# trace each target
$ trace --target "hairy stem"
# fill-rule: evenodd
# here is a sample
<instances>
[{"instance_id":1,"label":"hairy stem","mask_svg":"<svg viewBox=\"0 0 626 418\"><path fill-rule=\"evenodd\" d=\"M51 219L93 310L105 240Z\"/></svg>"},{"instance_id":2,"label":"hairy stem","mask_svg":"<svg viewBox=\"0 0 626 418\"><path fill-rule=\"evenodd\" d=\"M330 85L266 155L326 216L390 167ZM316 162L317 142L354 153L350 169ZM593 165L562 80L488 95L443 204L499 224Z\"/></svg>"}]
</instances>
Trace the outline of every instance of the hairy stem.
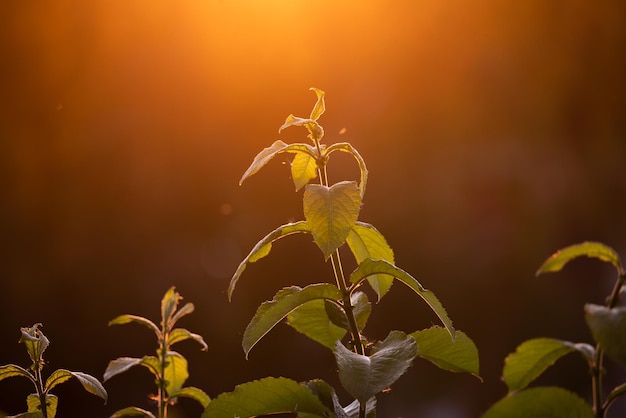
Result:
<instances>
[{"instance_id":1,"label":"hairy stem","mask_svg":"<svg viewBox=\"0 0 626 418\"><path fill-rule=\"evenodd\" d=\"M45 390L44 385L42 374L43 363L43 359L40 358L34 365L35 376L36 382L37 380L36 388L40 403L41 410L42 412L43 418L48 418L47 407L47 394Z\"/></svg>"}]
</instances>

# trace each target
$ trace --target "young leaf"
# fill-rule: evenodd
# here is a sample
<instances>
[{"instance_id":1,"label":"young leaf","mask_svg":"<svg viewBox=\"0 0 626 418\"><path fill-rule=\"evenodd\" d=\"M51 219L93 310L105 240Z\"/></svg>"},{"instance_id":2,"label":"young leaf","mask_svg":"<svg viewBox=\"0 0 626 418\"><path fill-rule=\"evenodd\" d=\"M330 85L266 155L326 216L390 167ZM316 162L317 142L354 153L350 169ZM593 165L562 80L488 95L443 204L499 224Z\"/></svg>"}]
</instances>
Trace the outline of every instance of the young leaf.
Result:
<instances>
[{"instance_id":1,"label":"young leaf","mask_svg":"<svg viewBox=\"0 0 626 418\"><path fill-rule=\"evenodd\" d=\"M231 418L235 417L244 418L290 412L302 414L310 414L311 417L330 418L335 416L312 392L303 385L286 378L267 377L262 379L238 385L233 392L223 393L209 403L202 416L204 418Z\"/></svg>"},{"instance_id":2,"label":"young leaf","mask_svg":"<svg viewBox=\"0 0 626 418\"><path fill-rule=\"evenodd\" d=\"M150 329L160 338L161 334L160 330L153 322L148 319L141 316L126 314L125 315L121 315L115 318L108 323L109 326L114 325L119 325L134 322L138 323L147 327Z\"/></svg>"},{"instance_id":3,"label":"young leaf","mask_svg":"<svg viewBox=\"0 0 626 418\"><path fill-rule=\"evenodd\" d=\"M171 331L168 337L167 343L168 347L174 344L188 339L192 339L199 343L202 347L203 352L208 349L207 345L202 336L198 334L192 333L186 329L182 328L176 328Z\"/></svg>"},{"instance_id":4,"label":"young leaf","mask_svg":"<svg viewBox=\"0 0 626 418\"><path fill-rule=\"evenodd\" d=\"M43 417L41 410L41 402L39 396L36 394L31 394L27 396L27 412L36 414L39 413L39 417ZM45 394L46 402L46 410L48 418L54 418L56 415L58 404L58 397L52 394ZM26 414L25 416L31 416Z\"/></svg>"},{"instance_id":5,"label":"young leaf","mask_svg":"<svg viewBox=\"0 0 626 418\"><path fill-rule=\"evenodd\" d=\"M442 369L453 372L466 372L471 374L482 380L479 374L479 360L477 348L471 339L464 333L457 330L455 341L452 342L448 333L445 329L437 326L409 334L416 340L418 348L418 357L426 359Z\"/></svg>"},{"instance_id":6,"label":"young leaf","mask_svg":"<svg viewBox=\"0 0 626 418\"><path fill-rule=\"evenodd\" d=\"M376 228L369 224L357 221L348 235L346 241L358 264L369 258L375 260L384 260L392 264L395 264L393 251L386 241L384 237ZM390 289L393 283L394 277L389 275L371 275L367 277L368 282L377 295L379 301Z\"/></svg>"},{"instance_id":7,"label":"young leaf","mask_svg":"<svg viewBox=\"0 0 626 418\"><path fill-rule=\"evenodd\" d=\"M535 274L538 275L543 273L560 271L567 263L576 258L583 256L600 259L600 260L611 263L617 269L620 274L624 272L621 261L618 254L613 249L608 246L598 242L585 242L569 246L558 251L545 261Z\"/></svg>"},{"instance_id":8,"label":"young leaf","mask_svg":"<svg viewBox=\"0 0 626 418\"><path fill-rule=\"evenodd\" d=\"M169 323L179 303L182 298L179 293L175 291L175 287L172 287L167 290L162 299L161 303L161 307L162 323L164 326Z\"/></svg>"},{"instance_id":9,"label":"young leaf","mask_svg":"<svg viewBox=\"0 0 626 418\"><path fill-rule=\"evenodd\" d=\"M170 398L180 397L184 397L196 400L196 401L202 405L202 407L206 408L210 402L210 398L205 392L198 388L194 387L185 387L177 391L172 393L168 392Z\"/></svg>"},{"instance_id":10,"label":"young leaf","mask_svg":"<svg viewBox=\"0 0 626 418\"><path fill-rule=\"evenodd\" d=\"M387 274L393 276L417 293L430 307L440 319L448 331L453 341L455 337L455 332L450 319L441 303L433 293L425 288L412 276L403 270L384 260L375 260L367 259L360 263L356 270L354 270L350 276L350 281L356 285L361 281L372 275L381 274Z\"/></svg>"},{"instance_id":11,"label":"young leaf","mask_svg":"<svg viewBox=\"0 0 626 418\"><path fill-rule=\"evenodd\" d=\"M305 303L319 299L339 300L341 297L339 290L336 286L329 284L314 284L302 288L295 286L285 288L279 291L274 297L272 301L265 302L260 306L244 332L242 346L247 358L249 353L253 346L277 324L292 311Z\"/></svg>"},{"instance_id":12,"label":"young leaf","mask_svg":"<svg viewBox=\"0 0 626 418\"><path fill-rule=\"evenodd\" d=\"M107 392L99 381L94 377L88 374L81 372L74 372L63 369L58 369L51 374L46 381L45 386L46 390L48 391L73 377L78 380L86 391L103 399L106 404L107 398Z\"/></svg>"},{"instance_id":13,"label":"young leaf","mask_svg":"<svg viewBox=\"0 0 626 418\"><path fill-rule=\"evenodd\" d=\"M22 376L27 378L34 383L36 382L33 376L25 369L17 365L11 364L7 364L9 365L0 366L0 381L11 377L18 376Z\"/></svg>"},{"instance_id":14,"label":"young leaf","mask_svg":"<svg viewBox=\"0 0 626 418\"><path fill-rule=\"evenodd\" d=\"M345 329L334 324L328 316L326 304L335 306L333 303L318 299L303 304L288 314L288 324L302 334L303 334L333 351L336 340L341 340L347 332ZM341 311L341 315L345 318L345 314Z\"/></svg>"},{"instance_id":15,"label":"young leaf","mask_svg":"<svg viewBox=\"0 0 626 418\"><path fill-rule=\"evenodd\" d=\"M298 191L312 180L317 177L317 168L318 170L316 159L308 153L298 152L292 161L291 166L291 172L296 191Z\"/></svg>"},{"instance_id":16,"label":"young leaf","mask_svg":"<svg viewBox=\"0 0 626 418\"><path fill-rule=\"evenodd\" d=\"M481 418L537 418L541 417L558 418L594 418L595 415L587 403L576 394L558 387L536 387L512 394L502 399L492 406Z\"/></svg>"},{"instance_id":17,"label":"young leaf","mask_svg":"<svg viewBox=\"0 0 626 418\"><path fill-rule=\"evenodd\" d=\"M585 318L595 340L609 357L624 367L626 367L626 307L619 307L610 309L606 307L592 304L587 304L585 307Z\"/></svg>"},{"instance_id":18,"label":"young leaf","mask_svg":"<svg viewBox=\"0 0 626 418\"><path fill-rule=\"evenodd\" d=\"M231 279L228 289L228 297L231 301L234 289L241 275L245 269L248 263L253 263L268 255L272 247L272 243L281 238L296 233L311 233L310 229L306 221L298 221L298 222L286 224L279 227L264 237L263 239L258 242L245 259L241 262L236 271Z\"/></svg>"},{"instance_id":19,"label":"young leaf","mask_svg":"<svg viewBox=\"0 0 626 418\"><path fill-rule=\"evenodd\" d=\"M49 344L49 341L45 335L39 329L42 325L41 323L37 323L30 327L25 327L21 328L21 337L19 341L24 343L28 353L33 363L38 363Z\"/></svg>"},{"instance_id":20,"label":"young leaf","mask_svg":"<svg viewBox=\"0 0 626 418\"><path fill-rule=\"evenodd\" d=\"M134 407L130 407L120 410L116 411L110 418L120 418L128 416L138 416L150 418L156 418L152 413L146 410L140 408Z\"/></svg>"},{"instance_id":21,"label":"young leaf","mask_svg":"<svg viewBox=\"0 0 626 418\"><path fill-rule=\"evenodd\" d=\"M246 171L239 182L239 186L249 177L255 174L273 158L277 155L284 152L306 153L310 155L314 158L317 156L315 148L306 144L287 144L280 140L276 140L271 146L264 149L258 154L257 154L249 168Z\"/></svg>"},{"instance_id":22,"label":"young leaf","mask_svg":"<svg viewBox=\"0 0 626 418\"><path fill-rule=\"evenodd\" d=\"M349 350L338 340L336 344L335 353L336 360L339 370L339 377L343 386L351 395L362 403L365 402L377 393L391 386L410 366L418 351L415 339L399 331L392 331L385 340L376 345L371 356L360 355Z\"/></svg>"},{"instance_id":23,"label":"young leaf","mask_svg":"<svg viewBox=\"0 0 626 418\"><path fill-rule=\"evenodd\" d=\"M188 370L188 362L183 356L176 352L171 351L166 354L166 366L164 372L164 378L166 382L166 388L169 395L179 392L188 378L189 377Z\"/></svg>"},{"instance_id":24,"label":"young leaf","mask_svg":"<svg viewBox=\"0 0 626 418\"><path fill-rule=\"evenodd\" d=\"M311 120L317 121L321 115L325 112L325 104L324 100L325 92L322 90L312 87L308 89L315 92L317 97L317 101L310 115Z\"/></svg>"},{"instance_id":25,"label":"young leaf","mask_svg":"<svg viewBox=\"0 0 626 418\"><path fill-rule=\"evenodd\" d=\"M183 317L194 312L195 307L193 303L186 303L185 305L174 313L168 323L168 329L172 330L175 324L175 323Z\"/></svg>"},{"instance_id":26,"label":"young leaf","mask_svg":"<svg viewBox=\"0 0 626 418\"><path fill-rule=\"evenodd\" d=\"M305 218L311 230L314 240L323 253L326 259L345 242L347 237L357 220L361 205L359 190L355 182L351 181L342 181L330 187L316 184L308 184L305 189L303 202Z\"/></svg>"},{"instance_id":27,"label":"young leaf","mask_svg":"<svg viewBox=\"0 0 626 418\"><path fill-rule=\"evenodd\" d=\"M575 344L565 341L549 338L536 338L524 342L518 346L515 352L506 357L503 372L503 378L510 392L523 389L545 371L549 367L553 365L558 359L571 352L576 350Z\"/></svg>"}]
</instances>

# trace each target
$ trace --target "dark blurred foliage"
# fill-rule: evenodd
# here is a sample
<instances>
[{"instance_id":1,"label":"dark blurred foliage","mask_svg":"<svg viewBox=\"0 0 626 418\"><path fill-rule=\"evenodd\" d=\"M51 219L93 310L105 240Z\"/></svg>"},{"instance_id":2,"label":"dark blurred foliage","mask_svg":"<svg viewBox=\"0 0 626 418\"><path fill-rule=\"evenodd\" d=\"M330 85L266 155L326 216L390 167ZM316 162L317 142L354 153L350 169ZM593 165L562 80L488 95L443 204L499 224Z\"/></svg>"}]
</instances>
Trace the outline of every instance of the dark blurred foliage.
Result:
<instances>
[{"instance_id":1,"label":"dark blurred foliage","mask_svg":"<svg viewBox=\"0 0 626 418\"><path fill-rule=\"evenodd\" d=\"M615 1L498 2L382 1L187 1L183 2L54 0L45 2L7 0L0 5L0 162L2 250L0 254L0 362L27 365L27 356L19 341L19 328L41 321L52 344L46 353L49 371L61 367L101 376L110 358L150 354L156 345L149 331L132 325L107 328L109 319L128 312L158 319L160 298L172 284L197 310L179 324L203 335L210 346L206 354L190 341L177 347L189 359L190 383L214 396L248 380L278 374L300 380L319 377L339 386L331 354L283 325L268 335L245 360L240 345L241 334L259 304L283 286L331 280L330 268L307 236L278 243L269 257L248 268L230 304L225 293L231 273L257 240L278 225L301 217L301 194L294 194L286 159L279 158L239 188L237 182L256 153L279 137L276 131L289 113L307 116L316 97L306 89L313 86L327 91L327 112L321 119L327 142L350 141L366 159L371 176L360 218L377 226L395 250L397 263L439 296L457 326L473 339L480 350L482 382L472 376L448 374L421 360L379 402L379 416L474 418L507 392L499 377L505 356L526 338L545 336L591 342L582 315L583 302L602 303L615 277L609 267L592 260L575 261L561 273L534 279L539 264L556 249L585 240L604 241L626 257L626 3ZM126 405L146 406L153 379L140 368L106 382L111 401L105 406L73 381L59 387L60 416L104 417ZM382 339L391 328L411 332L437 322L417 296L399 285L375 308L367 334ZM549 371L541 383L557 383L590 396L585 362L573 356ZM0 382L0 408L12 414L23 411L29 383L15 378ZM334 181L357 176L352 160L338 157L330 170ZM199 416L200 407L184 400L173 416ZM304 130L291 128L280 135L285 142L306 141ZM610 415L624 416L624 401Z\"/></svg>"}]
</instances>

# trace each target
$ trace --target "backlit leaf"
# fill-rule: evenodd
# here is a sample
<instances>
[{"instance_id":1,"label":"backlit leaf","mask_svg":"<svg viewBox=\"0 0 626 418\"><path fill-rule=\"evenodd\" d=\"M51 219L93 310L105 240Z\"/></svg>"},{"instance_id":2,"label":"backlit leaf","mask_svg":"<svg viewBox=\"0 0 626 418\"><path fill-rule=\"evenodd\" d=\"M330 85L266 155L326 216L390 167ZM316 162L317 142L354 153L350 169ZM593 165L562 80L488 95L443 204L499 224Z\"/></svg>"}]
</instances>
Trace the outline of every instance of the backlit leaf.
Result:
<instances>
[{"instance_id":1,"label":"backlit leaf","mask_svg":"<svg viewBox=\"0 0 626 418\"><path fill-rule=\"evenodd\" d=\"M161 312L163 324L169 324L170 320L174 313L179 303L182 298L179 293L175 291L175 287L170 287L166 292L163 297L161 303Z\"/></svg>"},{"instance_id":2,"label":"backlit leaf","mask_svg":"<svg viewBox=\"0 0 626 418\"><path fill-rule=\"evenodd\" d=\"M198 388L194 387L183 387L178 391L173 393L169 393L170 398L175 397L184 397L196 400L198 402L202 405L202 407L206 408L210 402L210 397L202 390Z\"/></svg>"},{"instance_id":3,"label":"backlit leaf","mask_svg":"<svg viewBox=\"0 0 626 418\"><path fill-rule=\"evenodd\" d=\"M19 341L24 343L31 359L34 363L38 363L47 347L49 346L49 341L48 339L39 328L43 325L41 323L37 323L30 327L21 327L21 337Z\"/></svg>"},{"instance_id":4,"label":"backlit leaf","mask_svg":"<svg viewBox=\"0 0 626 418\"><path fill-rule=\"evenodd\" d=\"M298 191L312 180L317 177L317 166L316 159L308 153L297 153L291 163L291 172L296 191Z\"/></svg>"},{"instance_id":5,"label":"backlit leaf","mask_svg":"<svg viewBox=\"0 0 626 418\"><path fill-rule=\"evenodd\" d=\"M431 328L415 332L409 335L416 340L418 348L418 356L431 362L442 369L453 372L466 372L471 374L482 380L479 375L479 358L477 348L471 339L464 333L457 330L455 333L455 342L452 341L448 332L444 328L438 327Z\"/></svg>"},{"instance_id":6,"label":"backlit leaf","mask_svg":"<svg viewBox=\"0 0 626 418\"><path fill-rule=\"evenodd\" d=\"M598 259L610 263L617 268L621 275L624 271L618 254L613 249L606 245L598 242L585 242L569 246L558 251L545 261L536 273L538 275L543 273L560 271L568 262L578 257L584 256Z\"/></svg>"},{"instance_id":7,"label":"backlit leaf","mask_svg":"<svg viewBox=\"0 0 626 418\"><path fill-rule=\"evenodd\" d=\"M375 260L385 260L394 265L394 256L393 251L386 241L384 237L376 228L369 224L357 221L348 235L346 241L358 264L369 258ZM379 301L390 289L393 283L394 277L389 275L372 275L367 277L368 282L377 295Z\"/></svg>"},{"instance_id":8,"label":"backlit leaf","mask_svg":"<svg viewBox=\"0 0 626 418\"><path fill-rule=\"evenodd\" d=\"M328 158L331 153L335 151L340 151L348 153L352 155L358 163L360 172L360 180L359 187L361 196L361 200L363 200L366 188L368 177L368 171L366 166L365 161L356 149L350 143L346 142L342 142L340 143L336 143L329 146L324 154Z\"/></svg>"},{"instance_id":9,"label":"backlit leaf","mask_svg":"<svg viewBox=\"0 0 626 418\"><path fill-rule=\"evenodd\" d=\"M313 300L327 299L334 300L339 300L341 297L339 290L336 286L329 284L313 284L302 288L295 286L285 288L279 291L274 297L272 301L265 302L261 305L248 325L244 333L242 344L245 353L247 357L253 346L277 324L295 309L304 304Z\"/></svg>"},{"instance_id":10,"label":"backlit leaf","mask_svg":"<svg viewBox=\"0 0 626 418\"><path fill-rule=\"evenodd\" d=\"M445 327L448 331L453 341L455 337L455 331L452 325L452 322L448 316L446 311L436 296L430 291L426 289L412 276L403 270L384 260L375 260L367 259L360 263L356 270L350 275L350 281L356 285L361 281L372 275L381 274L387 274L393 276L417 293L430 307L440 319Z\"/></svg>"},{"instance_id":11,"label":"backlit leaf","mask_svg":"<svg viewBox=\"0 0 626 418\"><path fill-rule=\"evenodd\" d=\"M310 119L317 121L322 114L324 113L325 109L325 104L324 100L325 92L322 90L312 87L308 90L314 91L317 97L317 101L310 115Z\"/></svg>"},{"instance_id":12,"label":"backlit leaf","mask_svg":"<svg viewBox=\"0 0 626 418\"><path fill-rule=\"evenodd\" d=\"M303 304L288 314L288 320L289 325L304 335L330 349L333 350L337 340L341 340L347 332L345 329L334 324L328 316L326 304L334 306L333 303L318 299ZM341 310L337 306L336 310ZM345 314L341 313L345 319Z\"/></svg>"},{"instance_id":13,"label":"backlit leaf","mask_svg":"<svg viewBox=\"0 0 626 418\"><path fill-rule=\"evenodd\" d=\"M369 356L358 354L346 348L342 343L338 341L335 348L335 355L339 371L339 377L343 386L351 395L362 403L365 402L377 393L391 386L410 366L418 351L415 339L399 331L392 331L385 340L375 345L373 354Z\"/></svg>"},{"instance_id":14,"label":"backlit leaf","mask_svg":"<svg viewBox=\"0 0 626 418\"><path fill-rule=\"evenodd\" d=\"M619 307L610 309L606 307L592 304L587 304L585 307L585 318L595 340L609 357L626 368L626 307Z\"/></svg>"},{"instance_id":15,"label":"backlit leaf","mask_svg":"<svg viewBox=\"0 0 626 418\"><path fill-rule=\"evenodd\" d=\"M56 415L58 404L58 397L52 394L46 394L45 397L47 416L49 418L54 418ZM31 394L27 396L27 413L41 413L42 410L40 398L37 394Z\"/></svg>"},{"instance_id":16,"label":"backlit leaf","mask_svg":"<svg viewBox=\"0 0 626 418\"><path fill-rule=\"evenodd\" d=\"M112 320L108 323L109 326L114 325L126 324L129 323L134 322L145 326L152 330L156 335L160 337L161 333L160 329L150 320L144 317L135 315L128 314L124 314L117 317Z\"/></svg>"},{"instance_id":17,"label":"backlit leaf","mask_svg":"<svg viewBox=\"0 0 626 418\"><path fill-rule=\"evenodd\" d=\"M241 178L239 182L240 185L249 177L255 174L273 158L277 155L284 152L297 153L307 153L316 158L316 149L307 144L287 144L280 140L276 140L271 146L264 149L261 152L257 154L252 163Z\"/></svg>"},{"instance_id":18,"label":"backlit leaf","mask_svg":"<svg viewBox=\"0 0 626 418\"><path fill-rule=\"evenodd\" d=\"M146 410L136 407L129 407L117 411L113 414L112 414L110 418L119 418L129 416L140 416L150 418L155 418L154 414Z\"/></svg>"},{"instance_id":19,"label":"backlit leaf","mask_svg":"<svg viewBox=\"0 0 626 418\"><path fill-rule=\"evenodd\" d=\"M17 376L21 376L25 377L34 382L34 377L25 369L17 365L11 364L0 366L0 381L12 377Z\"/></svg>"},{"instance_id":20,"label":"backlit leaf","mask_svg":"<svg viewBox=\"0 0 626 418\"><path fill-rule=\"evenodd\" d=\"M192 333L186 329L182 328L176 328L170 332L169 337L167 343L169 347L174 344L188 339L192 339L200 344L201 344L203 350L206 350L208 347L202 336Z\"/></svg>"},{"instance_id":21,"label":"backlit leaf","mask_svg":"<svg viewBox=\"0 0 626 418\"><path fill-rule=\"evenodd\" d=\"M231 280L228 289L228 294L229 300L231 300L234 289L241 275L245 269L248 263L253 263L266 256L270 253L273 242L286 236L296 233L311 233L310 229L306 221L299 221L297 222L283 225L271 232L258 242L238 267Z\"/></svg>"},{"instance_id":22,"label":"backlit leaf","mask_svg":"<svg viewBox=\"0 0 626 418\"><path fill-rule=\"evenodd\" d=\"M326 259L345 242L348 235L356 223L361 205L359 190L356 183L352 181L342 181L330 187L317 184L308 184L305 189L303 202L305 218L311 230L314 240L323 253Z\"/></svg>"},{"instance_id":23,"label":"backlit leaf","mask_svg":"<svg viewBox=\"0 0 626 418\"><path fill-rule=\"evenodd\" d=\"M492 406L481 418L594 418L595 416L588 404L576 394L558 387L536 387L512 394L502 399Z\"/></svg>"},{"instance_id":24,"label":"backlit leaf","mask_svg":"<svg viewBox=\"0 0 626 418\"><path fill-rule=\"evenodd\" d=\"M334 415L312 392L303 385L289 379L268 377L262 379L238 385L233 392L223 393L218 396L209 403L202 416L204 418L231 418L236 417L245 418L289 412L307 414L311 417L330 418Z\"/></svg>"},{"instance_id":25,"label":"backlit leaf","mask_svg":"<svg viewBox=\"0 0 626 418\"><path fill-rule=\"evenodd\" d=\"M121 357L110 361L104 373L103 380L105 382L114 376L124 372L134 366L141 364L142 358Z\"/></svg>"},{"instance_id":26,"label":"backlit leaf","mask_svg":"<svg viewBox=\"0 0 626 418\"><path fill-rule=\"evenodd\" d=\"M188 361L181 355L174 351L169 351L166 356L166 366L164 372L164 378L166 382L166 389L169 394L179 392L189 376L188 369Z\"/></svg>"},{"instance_id":27,"label":"backlit leaf","mask_svg":"<svg viewBox=\"0 0 626 418\"><path fill-rule=\"evenodd\" d=\"M556 361L565 355L576 350L575 345L569 342L548 338L536 338L524 342L517 347L516 351L508 356L505 360L503 372L503 379L507 385L510 392L523 389L545 371L549 367L553 365Z\"/></svg>"}]
</instances>

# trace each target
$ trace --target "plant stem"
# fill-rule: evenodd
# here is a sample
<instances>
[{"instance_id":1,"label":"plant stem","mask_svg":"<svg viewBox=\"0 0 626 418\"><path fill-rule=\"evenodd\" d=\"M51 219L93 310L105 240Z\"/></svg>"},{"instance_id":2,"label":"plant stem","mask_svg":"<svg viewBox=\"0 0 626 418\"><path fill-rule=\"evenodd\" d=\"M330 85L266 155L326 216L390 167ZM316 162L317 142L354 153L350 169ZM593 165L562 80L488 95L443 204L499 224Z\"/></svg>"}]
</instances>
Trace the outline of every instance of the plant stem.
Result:
<instances>
[{"instance_id":1,"label":"plant stem","mask_svg":"<svg viewBox=\"0 0 626 418\"><path fill-rule=\"evenodd\" d=\"M596 418L604 418L606 412L606 408L602 400L602 385L603 365L604 353L599 344L596 344L596 348L594 362L592 369L592 382L593 408ZM607 307L610 309L615 308L619 302L620 291L626 280L626 274L623 272L619 272L617 281L607 302Z\"/></svg>"},{"instance_id":2,"label":"plant stem","mask_svg":"<svg viewBox=\"0 0 626 418\"><path fill-rule=\"evenodd\" d=\"M365 355L365 349L361 337L359 328L355 317L351 300L351 296L344 273L338 248L331 256L331 262L336 282L341 293L344 311L346 315L350 328L353 350L360 355ZM318 174L321 185L329 186L328 176L326 164L321 157L322 153L319 142L321 138L314 138L315 145L319 156L318 161ZM359 402L359 418L366 418L366 403Z\"/></svg>"},{"instance_id":3,"label":"plant stem","mask_svg":"<svg viewBox=\"0 0 626 418\"><path fill-rule=\"evenodd\" d=\"M165 384L165 373L167 353L166 340L166 335L165 332L160 342L159 355L160 375L158 381L158 414L159 418L167 418L167 404Z\"/></svg>"},{"instance_id":4,"label":"plant stem","mask_svg":"<svg viewBox=\"0 0 626 418\"><path fill-rule=\"evenodd\" d=\"M35 372L36 376L35 376L37 383L36 387L40 402L41 411L42 411L43 418L48 418L47 407L47 395L44 389L43 384L43 380L41 371L43 366L43 360L39 359L35 365Z\"/></svg>"}]
</instances>

